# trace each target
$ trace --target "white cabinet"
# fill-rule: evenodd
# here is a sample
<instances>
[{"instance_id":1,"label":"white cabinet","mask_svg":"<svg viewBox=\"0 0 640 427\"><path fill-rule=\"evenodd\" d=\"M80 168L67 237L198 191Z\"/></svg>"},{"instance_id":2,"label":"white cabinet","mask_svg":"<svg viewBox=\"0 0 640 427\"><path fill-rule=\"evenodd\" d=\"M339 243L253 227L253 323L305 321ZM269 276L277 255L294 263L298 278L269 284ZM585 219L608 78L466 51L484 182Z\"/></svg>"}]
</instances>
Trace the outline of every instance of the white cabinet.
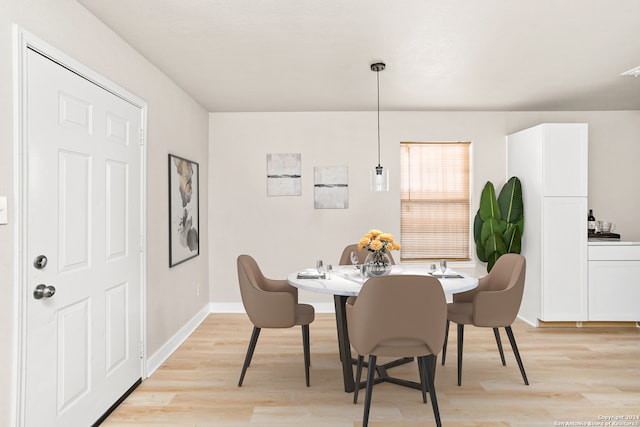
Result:
<instances>
[{"instance_id":1,"label":"white cabinet","mask_svg":"<svg viewBox=\"0 0 640 427\"><path fill-rule=\"evenodd\" d=\"M588 140L586 124L553 124L551 125L541 125L542 135L543 154L544 158L543 162L544 172L542 176L544 188L543 196L548 197L568 196L573 197L588 197L588 191Z\"/></svg>"},{"instance_id":2,"label":"white cabinet","mask_svg":"<svg viewBox=\"0 0 640 427\"><path fill-rule=\"evenodd\" d=\"M622 243L601 244L590 243L588 249L588 281L589 321L640 321L640 243L620 242Z\"/></svg>"},{"instance_id":3,"label":"white cabinet","mask_svg":"<svg viewBox=\"0 0 640 427\"><path fill-rule=\"evenodd\" d=\"M588 156L587 124L575 123L554 123L539 125L507 136L507 177L517 176L522 182L525 226L521 253L527 258L527 270L524 294L519 317L534 325L539 321L588 321L587 264L587 178Z\"/></svg>"},{"instance_id":4,"label":"white cabinet","mask_svg":"<svg viewBox=\"0 0 640 427\"><path fill-rule=\"evenodd\" d=\"M587 320L588 314L587 274L586 262L587 258L586 231L586 221L575 219L584 217L587 210L587 200L583 197L545 197L543 203L543 222L542 226L544 230L542 248L542 303L539 319L546 321L578 321ZM524 286L536 286L527 281ZM580 244L580 236L584 236L584 240ZM527 220L525 215L525 225Z\"/></svg>"}]
</instances>

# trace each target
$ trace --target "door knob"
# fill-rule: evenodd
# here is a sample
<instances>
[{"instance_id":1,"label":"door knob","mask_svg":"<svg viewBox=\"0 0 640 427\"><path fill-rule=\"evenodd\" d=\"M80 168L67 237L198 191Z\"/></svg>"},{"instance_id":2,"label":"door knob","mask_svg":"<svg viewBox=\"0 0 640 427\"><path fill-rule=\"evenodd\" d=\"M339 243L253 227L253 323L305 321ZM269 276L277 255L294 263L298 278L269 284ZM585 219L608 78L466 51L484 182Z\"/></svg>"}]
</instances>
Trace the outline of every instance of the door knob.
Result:
<instances>
[{"instance_id":1,"label":"door knob","mask_svg":"<svg viewBox=\"0 0 640 427\"><path fill-rule=\"evenodd\" d=\"M34 298L37 299L48 298L52 297L55 293L56 291L55 287L51 285L47 286L43 284L38 284L40 285L37 285L34 291Z\"/></svg>"}]
</instances>

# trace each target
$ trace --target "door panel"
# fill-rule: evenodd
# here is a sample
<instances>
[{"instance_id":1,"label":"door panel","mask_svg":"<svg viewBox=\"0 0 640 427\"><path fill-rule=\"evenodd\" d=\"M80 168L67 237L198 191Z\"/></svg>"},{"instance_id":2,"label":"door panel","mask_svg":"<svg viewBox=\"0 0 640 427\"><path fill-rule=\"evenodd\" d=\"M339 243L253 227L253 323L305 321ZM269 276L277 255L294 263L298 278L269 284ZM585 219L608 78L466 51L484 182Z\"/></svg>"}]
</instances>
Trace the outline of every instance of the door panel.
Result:
<instances>
[{"instance_id":1,"label":"door panel","mask_svg":"<svg viewBox=\"0 0 640 427\"><path fill-rule=\"evenodd\" d=\"M127 333L128 329L127 322L128 303L127 299L128 291L128 283L121 283L106 291L106 372L108 376L117 369L117 367L126 362L130 352L127 337Z\"/></svg>"},{"instance_id":2,"label":"door panel","mask_svg":"<svg viewBox=\"0 0 640 427\"><path fill-rule=\"evenodd\" d=\"M60 310L57 314L57 332L59 345L57 350L58 372L57 385L58 405L58 412L62 412L89 392L90 380L89 348L91 339L89 327L90 321L90 307L88 299L84 299Z\"/></svg>"},{"instance_id":3,"label":"door panel","mask_svg":"<svg viewBox=\"0 0 640 427\"><path fill-rule=\"evenodd\" d=\"M128 227L127 220L128 202L127 198L128 180L128 165L118 162L108 161L106 165L106 201L107 205L106 210L107 214L106 221L107 232L106 233L107 240L106 255L109 260L113 260L127 255Z\"/></svg>"},{"instance_id":4,"label":"door panel","mask_svg":"<svg viewBox=\"0 0 640 427\"><path fill-rule=\"evenodd\" d=\"M88 426L95 422L142 376L142 362L139 350L141 339L141 257L140 252L141 220L141 147L138 143L142 121L141 109L37 53L30 50L27 57L27 132L28 136L27 255L30 261L43 254L50 260L42 270L30 265L27 271L27 297L24 417L26 426ZM33 290L39 284L54 287L56 291L36 300Z\"/></svg>"},{"instance_id":5,"label":"door panel","mask_svg":"<svg viewBox=\"0 0 640 427\"><path fill-rule=\"evenodd\" d=\"M59 95L59 116L60 124L71 129L75 129L81 132L85 132L90 135L92 131L92 112L91 103L74 97L68 93L61 92Z\"/></svg>"},{"instance_id":6,"label":"door panel","mask_svg":"<svg viewBox=\"0 0 640 427\"><path fill-rule=\"evenodd\" d=\"M119 117L112 113L107 113L107 138L111 141L117 143L123 144L125 146L129 144L129 121L125 118Z\"/></svg>"},{"instance_id":7,"label":"door panel","mask_svg":"<svg viewBox=\"0 0 640 427\"><path fill-rule=\"evenodd\" d=\"M60 152L59 157L59 186L58 190L59 198L58 204L59 234L60 271L64 272L89 266L90 226L89 222L91 218L91 170L90 157L81 153Z\"/></svg>"}]
</instances>

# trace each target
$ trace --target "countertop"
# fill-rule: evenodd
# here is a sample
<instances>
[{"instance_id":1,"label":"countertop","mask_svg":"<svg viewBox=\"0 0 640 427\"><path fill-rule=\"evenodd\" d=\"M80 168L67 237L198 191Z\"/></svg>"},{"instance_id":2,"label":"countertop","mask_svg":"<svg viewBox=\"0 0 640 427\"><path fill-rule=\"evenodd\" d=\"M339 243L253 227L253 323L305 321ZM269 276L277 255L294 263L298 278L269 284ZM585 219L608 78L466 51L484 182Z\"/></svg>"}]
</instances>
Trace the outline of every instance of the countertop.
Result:
<instances>
[{"instance_id":1,"label":"countertop","mask_svg":"<svg viewBox=\"0 0 640 427\"><path fill-rule=\"evenodd\" d=\"M628 246L640 246L640 241L613 240L605 239L590 238L588 241L588 246L623 246L621 245Z\"/></svg>"}]
</instances>

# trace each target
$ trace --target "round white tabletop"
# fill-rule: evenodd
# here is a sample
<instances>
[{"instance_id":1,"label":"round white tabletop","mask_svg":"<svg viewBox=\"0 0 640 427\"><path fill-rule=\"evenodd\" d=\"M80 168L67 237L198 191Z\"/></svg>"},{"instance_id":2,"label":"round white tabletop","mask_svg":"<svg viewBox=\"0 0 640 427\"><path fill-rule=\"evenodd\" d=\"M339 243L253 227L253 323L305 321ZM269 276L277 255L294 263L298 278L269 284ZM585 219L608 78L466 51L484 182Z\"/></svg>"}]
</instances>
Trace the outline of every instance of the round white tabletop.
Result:
<instances>
[{"instance_id":1,"label":"round white tabletop","mask_svg":"<svg viewBox=\"0 0 640 427\"><path fill-rule=\"evenodd\" d=\"M287 280L291 285L304 290L335 295L350 296L357 296L363 284L363 279L360 274L361 271L352 266L335 266L328 278L323 279L309 278L299 278L299 274L308 274L317 273L316 269L308 269L294 272L288 275ZM447 270L445 274L445 278L438 277L437 272L435 275L441 283L445 294L453 294L466 291L475 288L478 284L478 278L474 276ZM419 275L430 275L430 269L422 267L407 265L394 265L391 272L392 275L406 275L410 274Z\"/></svg>"}]
</instances>

